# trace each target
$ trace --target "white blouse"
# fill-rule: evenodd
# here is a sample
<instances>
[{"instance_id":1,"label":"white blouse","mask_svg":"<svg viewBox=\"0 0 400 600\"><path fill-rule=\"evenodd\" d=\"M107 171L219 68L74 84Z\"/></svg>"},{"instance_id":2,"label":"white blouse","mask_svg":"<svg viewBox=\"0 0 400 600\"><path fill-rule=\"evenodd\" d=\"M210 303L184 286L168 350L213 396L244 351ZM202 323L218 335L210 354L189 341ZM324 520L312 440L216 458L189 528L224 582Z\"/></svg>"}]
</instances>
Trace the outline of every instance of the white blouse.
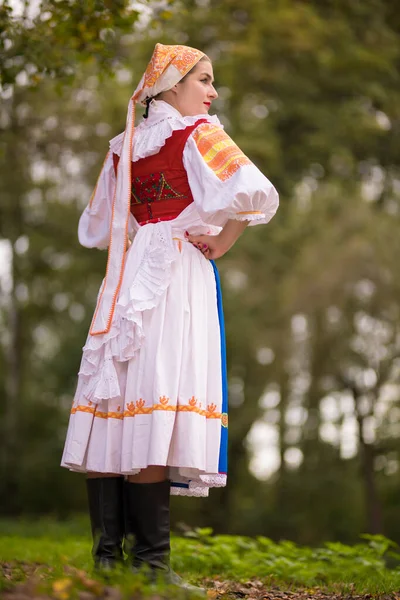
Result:
<instances>
[{"instance_id":1,"label":"white blouse","mask_svg":"<svg viewBox=\"0 0 400 600\"><path fill-rule=\"evenodd\" d=\"M144 119L135 130L132 147L132 162L156 154L175 130L181 130L193 124L200 119L206 119L207 123L200 124L189 137L184 149L183 160L196 209L202 220L207 224L223 227L228 219L248 220L250 225L266 223L273 217L278 207L278 194L273 185L249 159L245 156L224 131L222 126L216 116L202 115L184 117L165 101L152 101L148 119ZM123 133L110 140L110 148L91 199L80 219L78 233L80 243L87 247L107 248L109 244L113 200L116 182L112 155L121 153L123 138ZM131 215L128 233L131 237L137 229L137 223Z\"/></svg>"}]
</instances>

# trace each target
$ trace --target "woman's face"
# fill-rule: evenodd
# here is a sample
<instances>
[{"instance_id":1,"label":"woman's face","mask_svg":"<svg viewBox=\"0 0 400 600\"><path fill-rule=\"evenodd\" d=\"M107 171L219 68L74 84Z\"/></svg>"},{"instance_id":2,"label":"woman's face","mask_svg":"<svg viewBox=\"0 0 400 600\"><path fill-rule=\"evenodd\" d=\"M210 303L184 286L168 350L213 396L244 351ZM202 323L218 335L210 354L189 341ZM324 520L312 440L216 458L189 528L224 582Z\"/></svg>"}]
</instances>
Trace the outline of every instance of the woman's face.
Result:
<instances>
[{"instance_id":1,"label":"woman's face","mask_svg":"<svg viewBox=\"0 0 400 600\"><path fill-rule=\"evenodd\" d=\"M208 61L199 61L192 71L183 82L179 82L173 89L174 95L174 107L184 116L192 116L202 114L207 114L211 106L212 101L218 97L218 95L213 85L214 80L212 64Z\"/></svg>"}]
</instances>

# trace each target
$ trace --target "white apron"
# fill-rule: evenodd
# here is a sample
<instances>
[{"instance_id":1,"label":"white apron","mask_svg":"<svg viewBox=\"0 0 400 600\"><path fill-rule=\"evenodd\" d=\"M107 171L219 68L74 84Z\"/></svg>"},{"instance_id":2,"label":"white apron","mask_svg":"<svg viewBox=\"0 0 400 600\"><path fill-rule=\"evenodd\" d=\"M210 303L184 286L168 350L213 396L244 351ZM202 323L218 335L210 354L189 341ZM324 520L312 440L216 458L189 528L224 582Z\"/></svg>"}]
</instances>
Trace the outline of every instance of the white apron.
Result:
<instances>
[{"instance_id":1,"label":"white apron","mask_svg":"<svg viewBox=\"0 0 400 600\"><path fill-rule=\"evenodd\" d=\"M214 227L203 223L193 203L174 220L140 226L133 218L136 234L127 254L123 279L110 331L105 335L89 336L85 346L61 465L75 471L89 471L133 475L150 465L170 466L171 494L207 496L209 487L226 485L226 473L219 472L220 459L221 429L227 427L227 414L222 412L221 337L217 304L216 282L212 265L197 248L185 240L184 232L189 229L191 233L214 233Z\"/></svg>"}]
</instances>

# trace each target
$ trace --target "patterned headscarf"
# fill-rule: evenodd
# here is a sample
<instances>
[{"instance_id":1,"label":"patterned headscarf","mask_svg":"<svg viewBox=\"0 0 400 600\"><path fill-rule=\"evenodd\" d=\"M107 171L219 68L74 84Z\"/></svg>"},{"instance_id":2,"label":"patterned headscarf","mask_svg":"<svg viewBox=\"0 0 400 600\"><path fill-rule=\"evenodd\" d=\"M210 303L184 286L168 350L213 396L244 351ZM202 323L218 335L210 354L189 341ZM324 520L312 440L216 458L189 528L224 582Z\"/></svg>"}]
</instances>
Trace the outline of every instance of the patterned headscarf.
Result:
<instances>
[{"instance_id":1,"label":"patterned headscarf","mask_svg":"<svg viewBox=\"0 0 400 600\"><path fill-rule=\"evenodd\" d=\"M162 92L170 89L186 75L205 54L191 47L179 45L164 45L157 42L152 57L142 78L135 92L133 97L136 102L144 103L147 98L151 98Z\"/></svg>"},{"instance_id":2,"label":"patterned headscarf","mask_svg":"<svg viewBox=\"0 0 400 600\"><path fill-rule=\"evenodd\" d=\"M203 52L187 46L177 45L165 45L157 43L150 61L142 78L129 103L127 118L118 170L116 186L113 201L111 231L106 274L90 330L91 335L106 334L110 329L117 299L123 276L130 210L131 196L131 171L132 147L135 119L135 103L145 104L146 98L151 98L162 92L170 89L184 77L197 63L204 56Z\"/></svg>"}]
</instances>

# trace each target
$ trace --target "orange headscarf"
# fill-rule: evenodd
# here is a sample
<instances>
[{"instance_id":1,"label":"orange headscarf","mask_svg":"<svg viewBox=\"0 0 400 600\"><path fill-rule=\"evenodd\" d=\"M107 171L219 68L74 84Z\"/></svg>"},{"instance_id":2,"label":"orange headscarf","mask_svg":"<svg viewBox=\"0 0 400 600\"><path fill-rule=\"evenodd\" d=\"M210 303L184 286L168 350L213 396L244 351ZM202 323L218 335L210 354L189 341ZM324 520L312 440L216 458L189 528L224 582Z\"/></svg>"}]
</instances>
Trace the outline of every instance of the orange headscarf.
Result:
<instances>
[{"instance_id":1,"label":"orange headscarf","mask_svg":"<svg viewBox=\"0 0 400 600\"><path fill-rule=\"evenodd\" d=\"M172 88L177 83L187 74L204 55L204 53L191 47L178 45L164 45L157 42L152 57L142 78L132 98L137 102L144 102L146 98L153 97L162 92Z\"/></svg>"},{"instance_id":2,"label":"orange headscarf","mask_svg":"<svg viewBox=\"0 0 400 600\"><path fill-rule=\"evenodd\" d=\"M142 78L129 103L126 125L124 135L112 208L112 217L106 274L90 329L90 335L97 335L106 334L110 329L119 292L122 282L127 244L131 197L131 173L132 145L135 121L135 103L145 103L146 98L151 98L164 91L170 89L184 77L197 63L204 56L203 52L190 47L179 45L165 45L157 43L150 61Z\"/></svg>"}]
</instances>

